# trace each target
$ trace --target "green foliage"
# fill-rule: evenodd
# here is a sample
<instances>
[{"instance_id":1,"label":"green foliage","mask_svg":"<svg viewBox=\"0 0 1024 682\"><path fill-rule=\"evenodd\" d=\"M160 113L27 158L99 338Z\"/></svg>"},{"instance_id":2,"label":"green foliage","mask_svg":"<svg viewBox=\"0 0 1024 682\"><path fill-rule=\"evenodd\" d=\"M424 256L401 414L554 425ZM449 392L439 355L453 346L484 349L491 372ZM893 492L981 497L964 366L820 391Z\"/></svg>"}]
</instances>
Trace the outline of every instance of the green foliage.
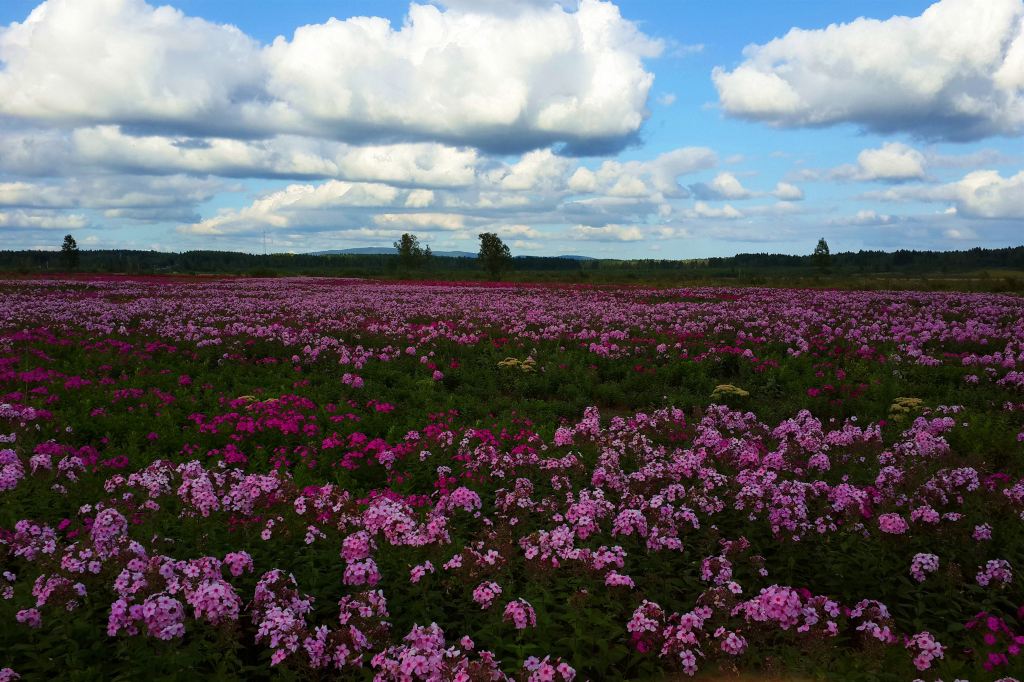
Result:
<instances>
[{"instance_id":1,"label":"green foliage","mask_svg":"<svg viewBox=\"0 0 1024 682\"><path fill-rule=\"evenodd\" d=\"M890 440L908 424L892 421L893 405L912 395L923 405L963 404L966 426L950 433L951 448L968 463L978 461L1016 477L1024 474L1024 445L1016 440L1020 416L992 409L1006 394L991 383L964 384L969 368L903 366L897 378L891 366L863 360L837 346L842 358L829 368L813 353L790 357L783 346L762 349L778 366L755 372L741 356L727 355L718 361L696 362L656 355L628 361L596 357L582 346L539 340L535 348L514 343L498 348L486 343L467 347L438 341L434 360L441 368L458 361L441 382L428 381L416 356L365 366L366 392L339 385L337 364L324 360L297 369L287 362L262 364L253 360L280 355L280 346L256 338L249 346L196 348L194 354L155 352L151 363L115 350L84 349L74 344L49 347L50 368L62 374L116 378L116 389L144 388L146 398L112 405L111 388L99 384L63 398L57 407L72 433L39 433L39 441L54 437L77 446L106 442L105 451L125 456L133 465L158 458L180 461L183 446L196 445L201 453L230 442L231 432L201 433L189 425L189 415L222 411L218 394L266 399L298 391L318 405L312 417L345 435L355 430L394 442L438 412L456 409L464 422L514 430L522 417L551 430L561 420L577 420L584 406L596 404L607 418L670 403L696 414L719 388L719 398L737 407L751 406L770 425L808 408L820 417L856 415L863 422L887 420L883 435ZM925 541L837 536L829 542L785 543L738 512L718 516L716 526L687 533L684 562L673 552L650 552L639 538L622 539L628 554L623 572L635 576L639 592L656 596L667 610L689 610L704 588L694 558L719 552L718 539L745 535L773 569L764 582L799 585L850 604L867 595L893 606L893 617L905 631L932 630L943 641L987 598L991 609L1010 612L1017 607L943 572L918 585L906 573L912 555L932 549ZM528 656L559 652L580 669L580 679L653 679L662 668L656 658L633 650L622 628L637 604L629 592L610 590L592 576L556 574L516 562L503 584L507 594L525 597L538 611L538 628L519 633L492 611L483 611L470 599L477 577L460 585L432 573L417 587L407 581L409 567L430 559L438 567L452 555L433 548L404 547L378 554L396 633L433 620L447 631L468 634L511 666ZM237 637L192 622L184 640L168 643L145 637L108 638L101 632L113 593L96 591L75 613L48 613L45 627L37 631L15 623L14 612L29 605L28 596L0 604L0 651L27 664L17 668L25 679L264 679L309 679L300 671L269 667L267 650L254 645L250 622ZM286 565L306 592L318 595L316 622L330 622L343 591L337 538L306 546L302 527L280 530L288 541L262 542L256 529L182 519L172 510L148 518L134 534L175 538L166 553L188 558L244 546L260 568ZM745 662L762 661L767 669L850 680L905 680L916 676L901 648L860 650L851 634L807 649L780 638L746 655ZM7 528L30 512L41 518L74 518L80 506L104 497L98 480L86 479L62 498L28 479L0 505L0 527ZM387 485L387 472L369 467L349 472L324 461L293 469L299 484L333 481L359 495ZM398 406L387 414L358 408L360 423L334 425L323 406L354 401L363 406L368 396ZM987 558L980 543L943 538L943 566L977 566ZM248 456L265 462L275 449L307 444L309 437L266 431ZM440 461L430 461L410 470L410 478L393 487L400 492L429 489ZM1000 546L1022 547L1024 529L1006 509ZM928 677L986 679L952 662ZM869 485L874 473L869 467L836 473ZM744 585L759 585L755 573L737 562L737 576ZM836 395L811 396L807 388L834 382ZM150 390L173 392L175 403L159 406ZM591 463L599 456L595 448L582 444L579 456ZM380 347L389 340L366 333L359 342ZM186 390L175 383L180 375L191 374L195 384ZM842 394L843 385L867 385L864 393ZM461 547L473 538L452 536L452 547ZM484 328L482 337L497 338L502 330ZM252 594L254 576L240 591ZM93 417L93 409L106 406L107 414ZM522 518L527 529L540 520ZM539 488L538 499L554 491ZM839 366L847 378L834 378ZM39 499L55 506L41 509Z\"/></svg>"},{"instance_id":2,"label":"green foliage","mask_svg":"<svg viewBox=\"0 0 1024 682\"><path fill-rule=\"evenodd\" d=\"M478 260L489 274L492 279L499 279L504 271L510 268L512 259L508 246L494 233L483 233L479 235L480 249L478 255Z\"/></svg>"},{"instance_id":3,"label":"green foliage","mask_svg":"<svg viewBox=\"0 0 1024 682\"><path fill-rule=\"evenodd\" d=\"M824 238L820 238L813 252L812 257L815 267L822 272L826 272L829 268L831 260L829 247Z\"/></svg>"},{"instance_id":4,"label":"green foliage","mask_svg":"<svg viewBox=\"0 0 1024 682\"><path fill-rule=\"evenodd\" d=\"M401 269L408 271L425 267L430 261L432 257L432 252L429 246L424 247L420 245L418 238L414 235L405 232L401 237L399 241L394 242L393 245L397 252Z\"/></svg>"},{"instance_id":5,"label":"green foliage","mask_svg":"<svg viewBox=\"0 0 1024 682\"><path fill-rule=\"evenodd\" d=\"M556 257L516 256L501 277L518 281L586 283L595 285L627 282L666 286L744 285L761 286L820 287L824 282L812 256L758 253L690 260L658 260L580 259ZM1009 248L938 252L900 250L896 252L869 251L830 253L827 284L831 288L880 290L937 290L1024 292L1024 246ZM390 278L408 275L397 254L340 254L326 255L281 253L264 255L217 251L191 251L179 253L123 250L81 250L78 271L89 272L147 274L230 274L256 277L293 275ZM63 269L61 251L0 251L0 272L22 275ZM441 280L480 280L490 275L481 269L479 259L434 255L428 259L431 278Z\"/></svg>"},{"instance_id":6,"label":"green foliage","mask_svg":"<svg viewBox=\"0 0 1024 682\"><path fill-rule=\"evenodd\" d=\"M68 234L64 238L61 248L61 262L64 268L69 269L75 269L79 263L79 250L76 242L72 235Z\"/></svg>"}]
</instances>

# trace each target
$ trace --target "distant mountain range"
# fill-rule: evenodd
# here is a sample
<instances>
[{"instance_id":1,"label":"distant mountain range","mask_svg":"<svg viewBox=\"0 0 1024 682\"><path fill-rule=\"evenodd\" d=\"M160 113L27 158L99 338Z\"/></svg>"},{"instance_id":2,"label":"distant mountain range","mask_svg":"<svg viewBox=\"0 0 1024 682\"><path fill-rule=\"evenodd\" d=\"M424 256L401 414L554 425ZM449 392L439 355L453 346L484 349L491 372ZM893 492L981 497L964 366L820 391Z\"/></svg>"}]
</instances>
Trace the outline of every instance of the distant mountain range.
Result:
<instances>
[{"instance_id":1,"label":"distant mountain range","mask_svg":"<svg viewBox=\"0 0 1024 682\"><path fill-rule=\"evenodd\" d=\"M395 255L397 251L393 248L385 247L359 247L354 248L318 251L309 253L308 255ZM441 257L468 258L476 258L478 253L462 251L434 251L433 255ZM558 255L556 256L540 256L546 257L577 260L595 260L594 258L581 255ZM527 256L516 256L518 258Z\"/></svg>"}]
</instances>

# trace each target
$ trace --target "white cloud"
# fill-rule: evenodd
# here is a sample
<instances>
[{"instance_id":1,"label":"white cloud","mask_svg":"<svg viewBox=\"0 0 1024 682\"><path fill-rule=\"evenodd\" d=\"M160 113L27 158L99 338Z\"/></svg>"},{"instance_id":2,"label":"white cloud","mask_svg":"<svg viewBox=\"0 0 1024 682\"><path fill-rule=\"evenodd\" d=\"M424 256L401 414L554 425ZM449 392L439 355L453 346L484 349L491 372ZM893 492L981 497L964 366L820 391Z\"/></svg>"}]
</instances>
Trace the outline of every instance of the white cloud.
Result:
<instances>
[{"instance_id":1,"label":"white cloud","mask_svg":"<svg viewBox=\"0 0 1024 682\"><path fill-rule=\"evenodd\" d=\"M555 4L567 8L575 4L572 0L431 0L431 4L457 11L461 11L473 13L483 13L503 15L515 15L531 10L543 10Z\"/></svg>"},{"instance_id":2,"label":"white cloud","mask_svg":"<svg viewBox=\"0 0 1024 682\"><path fill-rule=\"evenodd\" d=\"M609 2L582 0L574 12L552 3L516 12L475 11L473 4L446 11L431 5L411 4L404 24L396 28L380 17L356 17L299 27L290 40L281 36L265 47L236 28L186 16L172 7L154 7L140 0L47 0L22 21L0 29L0 115L72 125L109 124L165 133L243 138L292 133L363 143L374 141L432 141L514 152L563 142L572 153L622 148L637 132L648 114L645 103L653 80L642 61L661 52L661 43L645 36Z\"/></svg>"},{"instance_id":3,"label":"white cloud","mask_svg":"<svg viewBox=\"0 0 1024 682\"><path fill-rule=\"evenodd\" d=\"M775 190L772 193L773 196L784 201L798 201L804 199L804 192L797 186L787 182L781 181L776 184Z\"/></svg>"},{"instance_id":4,"label":"white cloud","mask_svg":"<svg viewBox=\"0 0 1024 682\"><path fill-rule=\"evenodd\" d=\"M961 180L953 185L958 213L972 217L995 218L1011 218L1024 219L1024 170L1011 177L1004 178L996 171L980 170L968 174Z\"/></svg>"},{"instance_id":5,"label":"white cloud","mask_svg":"<svg viewBox=\"0 0 1024 682\"><path fill-rule=\"evenodd\" d=\"M201 138L126 135L117 126L98 126L75 130L71 136L72 147L68 152L68 161L135 172L156 173L182 172L240 177L332 178L359 181L405 183L433 186L461 186L473 183L479 158L476 150L451 147L435 143L415 143L357 146L290 135L261 140L239 140L215 137Z\"/></svg>"},{"instance_id":6,"label":"white cloud","mask_svg":"<svg viewBox=\"0 0 1024 682\"><path fill-rule=\"evenodd\" d=\"M218 117L233 109L236 99L248 99L261 88L260 45L234 27L219 25L188 16L169 6L154 8L139 0L48 0L37 7L24 21L0 30L0 59L6 66L0 73L0 112L10 116L80 123L112 121L144 124L216 127Z\"/></svg>"},{"instance_id":7,"label":"white cloud","mask_svg":"<svg viewBox=\"0 0 1024 682\"><path fill-rule=\"evenodd\" d=\"M88 226L88 221L83 215L46 211L14 210L12 211L0 211L0 227L14 229L79 229Z\"/></svg>"},{"instance_id":8,"label":"white cloud","mask_svg":"<svg viewBox=\"0 0 1024 682\"><path fill-rule=\"evenodd\" d=\"M829 219L828 223L832 225L843 226L869 226L886 225L894 223L897 219L893 216L886 214L881 214L871 209L862 209L857 211L855 215Z\"/></svg>"},{"instance_id":9,"label":"white cloud","mask_svg":"<svg viewBox=\"0 0 1024 682\"><path fill-rule=\"evenodd\" d=\"M926 157L920 151L901 143L890 142L877 149L865 149L859 153L856 165L844 165L832 170L829 176L839 179L850 179L862 181L874 181L899 182L923 179L926 175Z\"/></svg>"},{"instance_id":10,"label":"white cloud","mask_svg":"<svg viewBox=\"0 0 1024 682\"><path fill-rule=\"evenodd\" d=\"M493 184L505 190L520 191L556 190L562 188L564 176L572 163L569 159L555 155L549 148L526 153L516 163L492 170L485 177Z\"/></svg>"},{"instance_id":11,"label":"white cloud","mask_svg":"<svg viewBox=\"0 0 1024 682\"><path fill-rule=\"evenodd\" d=\"M146 209L170 207L190 207L210 199L219 192L229 189L222 181L184 176L145 177L97 175L93 176L45 182L0 182L0 206L34 208Z\"/></svg>"},{"instance_id":12,"label":"white cloud","mask_svg":"<svg viewBox=\"0 0 1024 682\"><path fill-rule=\"evenodd\" d=\"M399 228L407 231L411 229L428 230L440 229L445 230L458 230L465 227L465 218L462 214L446 213L386 213L373 216L373 222L378 226Z\"/></svg>"},{"instance_id":13,"label":"white cloud","mask_svg":"<svg viewBox=\"0 0 1024 682\"><path fill-rule=\"evenodd\" d=\"M717 155L710 149L706 147L683 147L661 154L651 161L640 164L640 168L649 175L652 184L656 190L667 196L682 196L684 193L676 180L681 176L713 167L717 162Z\"/></svg>"},{"instance_id":14,"label":"white cloud","mask_svg":"<svg viewBox=\"0 0 1024 682\"><path fill-rule=\"evenodd\" d=\"M116 125L81 127L69 132L39 129L8 131L0 130L0 173L44 176L93 173L98 170L137 174L162 175L181 173L245 178L336 179L434 187L459 187L474 184L481 158L475 148L458 148L431 142L357 146L332 141L293 135L281 135L266 139L242 140L220 137L204 137L127 134Z\"/></svg>"},{"instance_id":15,"label":"white cloud","mask_svg":"<svg viewBox=\"0 0 1024 682\"><path fill-rule=\"evenodd\" d=\"M623 173L607 191L607 195L615 197L638 198L647 196L652 192L642 180L635 176Z\"/></svg>"},{"instance_id":16,"label":"white cloud","mask_svg":"<svg viewBox=\"0 0 1024 682\"><path fill-rule=\"evenodd\" d=\"M373 136L378 130L495 148L541 146L560 141L582 150L593 144L617 144L637 131L646 116L645 101L654 77L643 68L642 58L656 56L661 46L641 34L611 3L583 0L575 13L552 4L546 9L510 15L473 13L469 11L443 12L432 6L411 4L405 24L396 31L385 19L361 17L301 27L290 41L279 38L266 50L269 69L268 91L282 104L281 118L329 126L331 130Z\"/></svg>"},{"instance_id":17,"label":"white cloud","mask_svg":"<svg viewBox=\"0 0 1024 682\"><path fill-rule=\"evenodd\" d=\"M542 232L531 226L523 224L515 224L513 225L491 225L486 227L487 231L493 232L503 237L510 238L544 239L549 238L550 234Z\"/></svg>"},{"instance_id":18,"label":"white cloud","mask_svg":"<svg viewBox=\"0 0 1024 682\"><path fill-rule=\"evenodd\" d=\"M578 167L569 179L568 188L574 192L585 193L590 193L597 190L597 177L595 173L586 167Z\"/></svg>"},{"instance_id":19,"label":"white cloud","mask_svg":"<svg viewBox=\"0 0 1024 682\"><path fill-rule=\"evenodd\" d=\"M923 185L901 187L878 193L868 193L864 197L893 201L918 201L948 203L952 205L959 216L973 218L1024 219L1024 171L1005 178L996 170L980 170L969 173L957 182L931 186Z\"/></svg>"},{"instance_id":20,"label":"white cloud","mask_svg":"<svg viewBox=\"0 0 1024 682\"><path fill-rule=\"evenodd\" d=\"M730 172L721 172L709 183L700 183L690 186L691 190L698 198L712 200L725 199L738 200L750 198L753 194L742 185L740 181Z\"/></svg>"},{"instance_id":21,"label":"white cloud","mask_svg":"<svg viewBox=\"0 0 1024 682\"><path fill-rule=\"evenodd\" d=\"M692 209L685 213L688 217L705 218L736 219L743 217L743 213L728 204L718 207L712 206L703 201L696 201Z\"/></svg>"},{"instance_id":22,"label":"white cloud","mask_svg":"<svg viewBox=\"0 0 1024 682\"><path fill-rule=\"evenodd\" d=\"M786 35L765 44L746 47L743 62L732 70L716 67L712 75L723 109L730 114L782 126L817 126L851 122L879 132L906 131L925 137L958 140L976 139L992 135L1018 135L1024 132L1024 5L1018 0L939 0L917 17L894 17L883 21L861 18L847 24L834 24L819 30L791 29Z\"/></svg>"},{"instance_id":23,"label":"white cloud","mask_svg":"<svg viewBox=\"0 0 1024 682\"><path fill-rule=\"evenodd\" d=\"M216 235L237 232L249 232L263 228L280 229L313 226L325 228L338 224L342 217L336 209L373 208L407 205L411 193L391 186L374 183L352 183L341 181L328 181L318 185L306 185L294 184L260 198L247 207L223 211L217 215L197 223L179 226L178 230L182 233Z\"/></svg>"},{"instance_id":24,"label":"white cloud","mask_svg":"<svg viewBox=\"0 0 1024 682\"><path fill-rule=\"evenodd\" d=\"M691 237L692 233L686 228L676 226L667 225L658 227L652 229L651 232L656 238L662 240L680 238Z\"/></svg>"},{"instance_id":25,"label":"white cloud","mask_svg":"<svg viewBox=\"0 0 1024 682\"><path fill-rule=\"evenodd\" d=\"M978 240L978 235L974 230L964 227L959 228L950 228L943 231L943 236L949 239L958 241L969 240Z\"/></svg>"},{"instance_id":26,"label":"white cloud","mask_svg":"<svg viewBox=\"0 0 1024 682\"><path fill-rule=\"evenodd\" d=\"M569 177L568 188L576 192L587 193L599 193L621 197L638 197L659 194L665 197L679 197L688 194L678 183L679 177L712 167L717 163L717 156L711 149L704 147L683 147L663 153L651 160L622 162L613 160L606 160L594 171L584 167L579 168Z\"/></svg>"},{"instance_id":27,"label":"white cloud","mask_svg":"<svg viewBox=\"0 0 1024 682\"><path fill-rule=\"evenodd\" d=\"M992 148L985 148L973 152L956 154L943 154L930 149L926 153L928 167L959 168L975 169L981 167L991 167L995 165L1017 163L1024 161L1024 150L1014 156Z\"/></svg>"},{"instance_id":28,"label":"white cloud","mask_svg":"<svg viewBox=\"0 0 1024 682\"><path fill-rule=\"evenodd\" d=\"M433 204L435 200L435 194L432 190L420 188L416 188L408 192L403 205L408 208L424 208Z\"/></svg>"},{"instance_id":29,"label":"white cloud","mask_svg":"<svg viewBox=\"0 0 1024 682\"><path fill-rule=\"evenodd\" d=\"M546 249L548 245L521 239L517 239L512 241L510 245L512 249L518 250L535 251L540 251Z\"/></svg>"},{"instance_id":30,"label":"white cloud","mask_svg":"<svg viewBox=\"0 0 1024 682\"><path fill-rule=\"evenodd\" d=\"M637 226L607 225L600 227L596 227L584 225L577 225L570 229L567 236L571 239L594 241L628 242L643 240L643 232Z\"/></svg>"}]
</instances>

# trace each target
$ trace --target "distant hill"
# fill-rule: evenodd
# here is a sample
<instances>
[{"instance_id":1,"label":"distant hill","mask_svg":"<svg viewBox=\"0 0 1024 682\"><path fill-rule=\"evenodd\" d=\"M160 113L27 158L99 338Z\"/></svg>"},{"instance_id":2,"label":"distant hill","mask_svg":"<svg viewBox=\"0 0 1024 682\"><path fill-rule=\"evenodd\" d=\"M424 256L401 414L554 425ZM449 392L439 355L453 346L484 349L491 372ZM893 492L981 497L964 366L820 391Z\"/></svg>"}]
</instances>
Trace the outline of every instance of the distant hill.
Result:
<instances>
[{"instance_id":1,"label":"distant hill","mask_svg":"<svg viewBox=\"0 0 1024 682\"><path fill-rule=\"evenodd\" d=\"M392 247L359 247L353 248L312 252L307 255L396 255L396 249ZM434 251L433 255L444 257L454 257L475 258L478 254L464 251Z\"/></svg>"},{"instance_id":2,"label":"distant hill","mask_svg":"<svg viewBox=\"0 0 1024 682\"><path fill-rule=\"evenodd\" d=\"M319 256L326 255L393 255L397 252L394 248L384 247L357 247L345 249L319 251L306 254ZM478 253L462 251L434 251L433 255L441 257L466 258L476 258ZM597 260L589 256L578 255L560 255L548 257L574 260L586 261ZM534 256L517 256L517 258L532 257Z\"/></svg>"},{"instance_id":3,"label":"distant hill","mask_svg":"<svg viewBox=\"0 0 1024 682\"><path fill-rule=\"evenodd\" d=\"M568 254L556 256L557 258L574 260L587 261L598 260L594 258L582 255L571 255Z\"/></svg>"}]
</instances>

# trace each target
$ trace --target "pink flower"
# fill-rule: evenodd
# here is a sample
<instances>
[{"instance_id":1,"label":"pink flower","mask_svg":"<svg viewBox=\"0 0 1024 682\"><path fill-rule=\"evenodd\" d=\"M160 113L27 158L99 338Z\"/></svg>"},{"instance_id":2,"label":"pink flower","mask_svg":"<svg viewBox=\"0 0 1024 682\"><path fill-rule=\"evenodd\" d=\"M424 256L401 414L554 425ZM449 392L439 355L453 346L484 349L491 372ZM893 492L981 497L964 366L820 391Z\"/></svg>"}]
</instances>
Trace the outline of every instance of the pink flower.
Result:
<instances>
[{"instance_id":1,"label":"pink flower","mask_svg":"<svg viewBox=\"0 0 1024 682\"><path fill-rule=\"evenodd\" d=\"M39 628L42 623L41 613L35 608L31 608L29 609L24 609L17 612L16 617L17 622L25 624L32 628Z\"/></svg>"},{"instance_id":2,"label":"pink flower","mask_svg":"<svg viewBox=\"0 0 1024 682\"><path fill-rule=\"evenodd\" d=\"M196 619L204 618L213 624L237 620L242 602L231 585L218 578L213 580L204 580L199 585L187 598L188 603L194 608Z\"/></svg>"},{"instance_id":3,"label":"pink flower","mask_svg":"<svg viewBox=\"0 0 1024 682\"><path fill-rule=\"evenodd\" d=\"M414 584L418 583L427 573L434 573L435 570L433 565L429 560L424 563L413 567L410 572L410 582Z\"/></svg>"},{"instance_id":4,"label":"pink flower","mask_svg":"<svg viewBox=\"0 0 1024 682\"><path fill-rule=\"evenodd\" d=\"M1001 559L989 560L984 567L982 567L976 575L976 580L978 584L984 587L994 583L998 583L1002 585L1009 585L1013 580L1013 575L1011 567L1008 561Z\"/></svg>"},{"instance_id":5,"label":"pink flower","mask_svg":"<svg viewBox=\"0 0 1024 682\"><path fill-rule=\"evenodd\" d=\"M919 553L914 556L910 569L910 573L917 582L924 582L928 574L933 573L939 569L939 557L935 554Z\"/></svg>"},{"instance_id":6,"label":"pink flower","mask_svg":"<svg viewBox=\"0 0 1024 682\"><path fill-rule=\"evenodd\" d=\"M536 626L536 615L532 606L525 600L520 598L509 602L504 609L503 620L507 622L511 621L518 630Z\"/></svg>"},{"instance_id":7,"label":"pink flower","mask_svg":"<svg viewBox=\"0 0 1024 682\"><path fill-rule=\"evenodd\" d=\"M929 632L923 631L908 639L905 645L906 648L917 652L913 659L913 663L918 670L923 671L929 669L934 660L944 658L945 647L940 644Z\"/></svg>"},{"instance_id":8,"label":"pink flower","mask_svg":"<svg viewBox=\"0 0 1024 682\"><path fill-rule=\"evenodd\" d=\"M879 527L882 532L890 534L902 535L909 529L909 525L901 515L894 513L883 514L878 517Z\"/></svg>"},{"instance_id":9,"label":"pink flower","mask_svg":"<svg viewBox=\"0 0 1024 682\"><path fill-rule=\"evenodd\" d=\"M224 563L228 566L232 576L237 577L241 576L245 572L253 572L253 562L252 557L246 552L242 551L240 552L232 552L225 555Z\"/></svg>"},{"instance_id":10,"label":"pink flower","mask_svg":"<svg viewBox=\"0 0 1024 682\"><path fill-rule=\"evenodd\" d=\"M376 564L372 558L367 558L360 561L353 561L348 563L343 576L343 582L347 585L366 585L371 586L375 585L379 582L381 577Z\"/></svg>"},{"instance_id":11,"label":"pink flower","mask_svg":"<svg viewBox=\"0 0 1024 682\"><path fill-rule=\"evenodd\" d=\"M481 609L488 609L492 604L494 599L502 593L501 587L496 582L484 582L477 586L473 591L473 600L481 606Z\"/></svg>"},{"instance_id":12,"label":"pink flower","mask_svg":"<svg viewBox=\"0 0 1024 682\"><path fill-rule=\"evenodd\" d=\"M747 642L743 637L733 632L728 632L725 637L721 642L720 646L721 650L731 655L736 656L741 654L746 650Z\"/></svg>"},{"instance_id":13,"label":"pink flower","mask_svg":"<svg viewBox=\"0 0 1024 682\"><path fill-rule=\"evenodd\" d=\"M631 589L635 587L635 583L630 576L621 574L613 570L608 573L605 578L605 585L610 587L615 586L623 586Z\"/></svg>"}]
</instances>

